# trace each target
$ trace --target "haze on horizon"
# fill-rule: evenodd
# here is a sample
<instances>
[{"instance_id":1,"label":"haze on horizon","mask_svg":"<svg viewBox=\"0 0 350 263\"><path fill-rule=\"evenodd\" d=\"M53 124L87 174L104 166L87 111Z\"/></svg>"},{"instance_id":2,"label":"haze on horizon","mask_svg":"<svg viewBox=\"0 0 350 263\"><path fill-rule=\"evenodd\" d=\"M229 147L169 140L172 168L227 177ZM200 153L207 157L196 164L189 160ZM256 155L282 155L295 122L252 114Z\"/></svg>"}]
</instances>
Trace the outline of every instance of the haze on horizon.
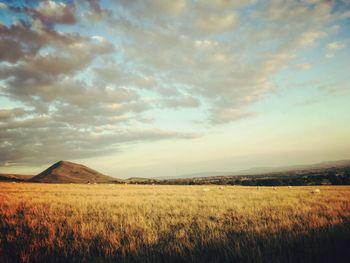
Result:
<instances>
[{"instance_id":1,"label":"haze on horizon","mask_svg":"<svg viewBox=\"0 0 350 263\"><path fill-rule=\"evenodd\" d=\"M60 160L68 160L84 164L103 173L122 178L136 176L146 177L167 176L208 171L231 171L260 166L279 166L312 163L350 158L350 2L346 0L327 1L307 0L237 1L215 0L137 0L101 1L97 0L43 1L24 1L0 1L0 172L34 174Z\"/></svg>"}]
</instances>

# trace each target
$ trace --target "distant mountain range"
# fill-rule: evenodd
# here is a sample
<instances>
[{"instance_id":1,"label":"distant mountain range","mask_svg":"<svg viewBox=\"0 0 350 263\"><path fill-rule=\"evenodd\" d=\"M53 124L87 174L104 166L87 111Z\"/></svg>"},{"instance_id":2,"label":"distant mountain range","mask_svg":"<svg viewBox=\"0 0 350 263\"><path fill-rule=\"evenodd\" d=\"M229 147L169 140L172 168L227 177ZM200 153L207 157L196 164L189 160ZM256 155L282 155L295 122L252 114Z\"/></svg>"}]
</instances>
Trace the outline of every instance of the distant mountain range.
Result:
<instances>
[{"instance_id":1,"label":"distant mountain range","mask_svg":"<svg viewBox=\"0 0 350 263\"><path fill-rule=\"evenodd\" d=\"M201 178L205 177L226 176L235 176L248 175L271 174L276 173L297 171L308 170L335 168L350 167L350 160L340 160L336 161L332 161L316 163L317 164L305 165L284 166L278 167L256 167L237 171L231 172L222 172L224 171L195 173L176 176L167 176L157 177L156 179L164 180L175 179L180 179Z\"/></svg>"},{"instance_id":2,"label":"distant mountain range","mask_svg":"<svg viewBox=\"0 0 350 263\"><path fill-rule=\"evenodd\" d=\"M262 175L277 176L292 174L296 174L317 173L319 170L323 172L330 169L336 169L345 168L349 170L350 166L350 160L342 160L338 161L323 162L310 165L300 165L280 167L260 167L242 170L234 172L211 172L197 173L178 176L151 178L131 178L123 180L111 177L98 172L83 165L65 161L60 161L54 164L42 172L35 176L12 174L0 174L0 181L28 182L49 183L147 183L171 183L174 181L181 182L181 180L192 179L198 179L202 178L205 180L211 178L211 180L218 180L213 177L226 178L228 180L237 177Z\"/></svg>"}]
</instances>

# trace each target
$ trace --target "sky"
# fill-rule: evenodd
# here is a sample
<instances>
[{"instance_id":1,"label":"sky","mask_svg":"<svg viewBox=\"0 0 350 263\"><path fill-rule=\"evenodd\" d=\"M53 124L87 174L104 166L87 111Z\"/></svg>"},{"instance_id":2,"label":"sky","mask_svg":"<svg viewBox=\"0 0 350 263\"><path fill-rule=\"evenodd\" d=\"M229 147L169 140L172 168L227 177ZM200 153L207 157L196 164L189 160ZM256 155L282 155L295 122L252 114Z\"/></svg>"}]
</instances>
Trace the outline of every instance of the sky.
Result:
<instances>
[{"instance_id":1,"label":"sky","mask_svg":"<svg viewBox=\"0 0 350 263\"><path fill-rule=\"evenodd\" d=\"M103 173L121 178L170 176L211 171L234 171L254 167L305 164L350 158L350 1L284 0L261 1L257 0L120 0L108 1L100 0L41 1L18 0L14 1L0 1L0 173L14 173L35 174L59 160L68 160L84 164Z\"/></svg>"}]
</instances>

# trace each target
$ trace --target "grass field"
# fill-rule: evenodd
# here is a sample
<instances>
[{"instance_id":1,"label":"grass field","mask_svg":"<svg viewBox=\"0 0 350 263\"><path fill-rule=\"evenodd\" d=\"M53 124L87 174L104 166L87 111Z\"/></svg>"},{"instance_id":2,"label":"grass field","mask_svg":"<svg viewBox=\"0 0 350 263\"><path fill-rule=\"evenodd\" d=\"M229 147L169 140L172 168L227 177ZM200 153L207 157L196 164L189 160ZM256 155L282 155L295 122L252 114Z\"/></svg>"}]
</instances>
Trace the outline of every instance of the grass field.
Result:
<instances>
[{"instance_id":1,"label":"grass field","mask_svg":"<svg viewBox=\"0 0 350 263\"><path fill-rule=\"evenodd\" d=\"M312 194L311 190L317 187L280 187L275 190L269 187L205 186L116 185L84 185L64 184L60 185L19 183L0 183L0 262L193 262L348 262L350 255L350 186L337 186L319 187L321 193Z\"/></svg>"}]
</instances>

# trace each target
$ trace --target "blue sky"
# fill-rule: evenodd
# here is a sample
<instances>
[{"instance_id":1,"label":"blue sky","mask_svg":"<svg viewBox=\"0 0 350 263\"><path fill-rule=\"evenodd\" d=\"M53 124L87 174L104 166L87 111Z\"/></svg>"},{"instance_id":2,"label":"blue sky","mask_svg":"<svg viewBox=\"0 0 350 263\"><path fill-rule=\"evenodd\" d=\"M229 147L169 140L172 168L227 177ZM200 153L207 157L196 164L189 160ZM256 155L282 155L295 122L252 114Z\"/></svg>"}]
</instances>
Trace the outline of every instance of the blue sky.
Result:
<instances>
[{"instance_id":1,"label":"blue sky","mask_svg":"<svg viewBox=\"0 0 350 263\"><path fill-rule=\"evenodd\" d=\"M350 90L349 83L350 1L282 0L267 1L185 0L77 1L0 1L0 76L0 172L34 173L59 160L70 160L86 164L105 173L118 177L142 176L147 177L207 171L231 171L258 166L279 166L350 158Z\"/></svg>"}]
</instances>

